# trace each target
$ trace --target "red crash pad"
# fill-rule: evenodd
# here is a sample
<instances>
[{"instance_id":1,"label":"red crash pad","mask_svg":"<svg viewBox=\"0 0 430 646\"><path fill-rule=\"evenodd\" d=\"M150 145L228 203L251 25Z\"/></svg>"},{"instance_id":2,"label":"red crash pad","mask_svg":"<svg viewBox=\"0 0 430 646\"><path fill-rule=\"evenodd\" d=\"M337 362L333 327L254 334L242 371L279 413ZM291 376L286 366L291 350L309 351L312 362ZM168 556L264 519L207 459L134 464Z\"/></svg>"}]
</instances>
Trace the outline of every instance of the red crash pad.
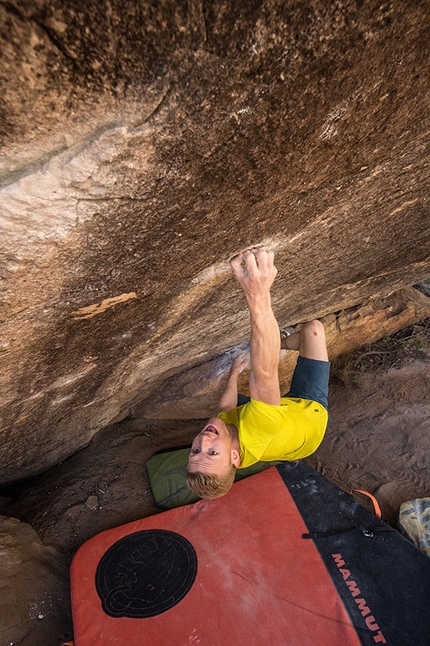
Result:
<instances>
[{"instance_id":1,"label":"red crash pad","mask_svg":"<svg viewBox=\"0 0 430 646\"><path fill-rule=\"evenodd\" d=\"M225 646L230 645L355 646L385 643L401 646L425 646L419 632L408 641L409 628L396 638L397 612L390 582L378 580L394 565L391 541L407 541L318 474L298 462L273 468L236 483L226 496L212 501L201 501L103 532L85 543L76 554L71 567L72 600L75 646ZM411 595L409 579L402 584L406 595ZM389 560L378 565L378 554ZM418 570L428 564L420 561ZM412 546L420 558L427 559ZM350 506L354 512L343 514ZM363 530L362 523L373 526ZM331 515L326 510L335 507Z\"/></svg>"}]
</instances>

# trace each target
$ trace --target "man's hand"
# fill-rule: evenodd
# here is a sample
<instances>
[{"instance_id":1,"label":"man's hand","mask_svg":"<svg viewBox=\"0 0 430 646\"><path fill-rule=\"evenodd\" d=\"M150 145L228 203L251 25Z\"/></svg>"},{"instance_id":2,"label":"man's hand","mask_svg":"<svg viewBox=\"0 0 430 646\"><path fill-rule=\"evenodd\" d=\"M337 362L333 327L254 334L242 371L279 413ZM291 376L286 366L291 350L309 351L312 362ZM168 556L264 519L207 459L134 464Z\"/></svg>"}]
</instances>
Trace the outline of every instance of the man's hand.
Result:
<instances>
[{"instance_id":1,"label":"man's hand","mask_svg":"<svg viewBox=\"0 0 430 646\"><path fill-rule=\"evenodd\" d=\"M274 252L258 248L241 253L231 259L230 264L237 279L243 289L248 300L254 301L269 296L271 287L278 271L274 265Z\"/></svg>"},{"instance_id":2,"label":"man's hand","mask_svg":"<svg viewBox=\"0 0 430 646\"><path fill-rule=\"evenodd\" d=\"M237 387L237 382L238 376L243 370L249 366L249 360L246 354L239 354L234 360L231 367L228 380L219 402L218 410L228 412L234 409L237 405L238 392Z\"/></svg>"},{"instance_id":3,"label":"man's hand","mask_svg":"<svg viewBox=\"0 0 430 646\"><path fill-rule=\"evenodd\" d=\"M230 372L231 375L237 376L241 373L248 367L250 363L249 358L246 354L239 354L234 360Z\"/></svg>"}]
</instances>

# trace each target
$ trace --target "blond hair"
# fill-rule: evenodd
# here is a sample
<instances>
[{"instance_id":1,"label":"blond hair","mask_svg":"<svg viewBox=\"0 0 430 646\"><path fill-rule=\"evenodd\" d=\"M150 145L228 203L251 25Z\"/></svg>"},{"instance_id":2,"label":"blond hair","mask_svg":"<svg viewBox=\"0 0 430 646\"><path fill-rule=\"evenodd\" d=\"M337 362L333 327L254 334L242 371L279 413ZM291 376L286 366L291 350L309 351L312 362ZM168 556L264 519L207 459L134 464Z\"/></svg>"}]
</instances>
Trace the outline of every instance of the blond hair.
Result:
<instances>
[{"instance_id":1,"label":"blond hair","mask_svg":"<svg viewBox=\"0 0 430 646\"><path fill-rule=\"evenodd\" d=\"M226 494L230 489L234 481L236 473L236 467L232 464L227 474L220 476L199 472L187 472L187 476L186 480L188 488L201 498L208 499L212 499L220 497Z\"/></svg>"}]
</instances>

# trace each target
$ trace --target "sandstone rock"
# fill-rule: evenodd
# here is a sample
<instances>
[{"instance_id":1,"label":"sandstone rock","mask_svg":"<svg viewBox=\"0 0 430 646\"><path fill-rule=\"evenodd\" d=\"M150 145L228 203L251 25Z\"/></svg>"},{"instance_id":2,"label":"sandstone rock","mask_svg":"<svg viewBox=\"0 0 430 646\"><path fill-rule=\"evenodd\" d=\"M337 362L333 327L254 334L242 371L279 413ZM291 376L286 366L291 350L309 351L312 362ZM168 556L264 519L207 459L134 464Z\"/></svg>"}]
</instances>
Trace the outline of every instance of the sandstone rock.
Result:
<instances>
[{"instance_id":1,"label":"sandstone rock","mask_svg":"<svg viewBox=\"0 0 430 646\"><path fill-rule=\"evenodd\" d=\"M34 646L38 644L46 646L57 646L62 635L66 636L64 632L69 611L68 570L60 554L53 548L44 546L35 531L28 525L16 519L0 516L0 612L1 616L0 633L1 643L10 646Z\"/></svg>"},{"instance_id":2,"label":"sandstone rock","mask_svg":"<svg viewBox=\"0 0 430 646\"><path fill-rule=\"evenodd\" d=\"M387 336L409 325L430 317L430 299L413 288L400 290L384 298L372 299L360 306L350 308L328 316L322 319L325 327L329 355L331 359ZM247 346L239 346L210 361L184 372L180 375L171 377L160 385L154 392L133 411L133 418L174 419L204 418L216 413L219 397L225 385L232 359L239 353L247 350ZM288 392L290 380L296 363L297 353L281 351L279 374L282 394ZM239 392L249 395L248 380L250 371L244 371L239 378Z\"/></svg>"},{"instance_id":3,"label":"sandstone rock","mask_svg":"<svg viewBox=\"0 0 430 646\"><path fill-rule=\"evenodd\" d=\"M279 274L272 298L281 325L324 317L417 282L430 274L427 153L429 126L428 42L429 14L426 3L339 3L263 0L242 6L227 0L200 4L185 0L138 4L108 1L13 0L0 6L2 145L0 156L2 276L1 380L2 400L0 483L36 474L85 446L99 429L126 416L170 377L212 359L247 340L247 313L243 299L228 270L228 258L248 246L266 244L276 249Z\"/></svg>"},{"instance_id":4,"label":"sandstone rock","mask_svg":"<svg viewBox=\"0 0 430 646\"><path fill-rule=\"evenodd\" d=\"M85 506L92 510L98 509L99 505L99 500L97 496L93 495L88 497L85 503Z\"/></svg>"}]
</instances>

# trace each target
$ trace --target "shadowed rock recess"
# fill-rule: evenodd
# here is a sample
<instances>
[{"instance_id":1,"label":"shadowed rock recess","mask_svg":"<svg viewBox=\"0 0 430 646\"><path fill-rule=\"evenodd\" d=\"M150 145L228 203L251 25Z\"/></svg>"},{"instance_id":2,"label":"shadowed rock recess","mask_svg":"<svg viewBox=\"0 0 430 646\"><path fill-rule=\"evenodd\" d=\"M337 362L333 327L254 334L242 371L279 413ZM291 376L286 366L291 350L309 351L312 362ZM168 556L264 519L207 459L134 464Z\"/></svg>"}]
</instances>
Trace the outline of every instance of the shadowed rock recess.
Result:
<instances>
[{"instance_id":1,"label":"shadowed rock recess","mask_svg":"<svg viewBox=\"0 0 430 646\"><path fill-rule=\"evenodd\" d=\"M0 484L39 473L87 444L98 430L148 407L152 394L158 401L160 385L207 362L208 368L246 341L250 330L244 299L229 270L228 259L248 246L267 244L275 251L279 274L273 289L273 306L281 326L336 314L416 283L430 275L428 56L429 2L265 1L250 2L175 0L160 2L125 2L118 0L4 0L0 1L1 214L1 297L0 375L2 399Z\"/></svg>"}]
</instances>

